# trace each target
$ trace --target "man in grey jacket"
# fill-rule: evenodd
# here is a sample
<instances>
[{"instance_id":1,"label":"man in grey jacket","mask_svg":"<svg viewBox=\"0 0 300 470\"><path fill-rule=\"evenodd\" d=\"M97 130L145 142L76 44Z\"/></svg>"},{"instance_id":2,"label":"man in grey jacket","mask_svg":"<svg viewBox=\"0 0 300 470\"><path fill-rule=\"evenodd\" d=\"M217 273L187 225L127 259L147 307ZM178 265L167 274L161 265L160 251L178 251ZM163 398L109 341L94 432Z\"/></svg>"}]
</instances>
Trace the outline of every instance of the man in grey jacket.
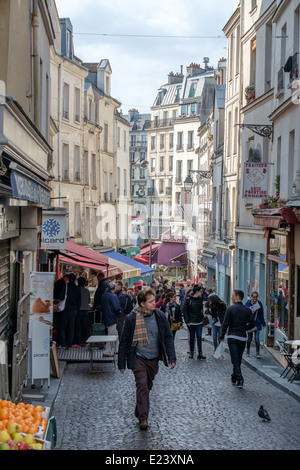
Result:
<instances>
[{"instance_id":1,"label":"man in grey jacket","mask_svg":"<svg viewBox=\"0 0 300 470\"><path fill-rule=\"evenodd\" d=\"M250 308L245 306L242 302L245 294L240 290L233 290L232 299L233 304L226 311L223 323L220 337L220 341L224 340L225 335L228 329L227 340L231 357L231 361L233 366L233 372L231 378L232 385L236 385L238 388L242 388L244 381L241 370L242 356L246 345L247 337L247 331L255 328L255 321Z\"/></svg>"}]
</instances>

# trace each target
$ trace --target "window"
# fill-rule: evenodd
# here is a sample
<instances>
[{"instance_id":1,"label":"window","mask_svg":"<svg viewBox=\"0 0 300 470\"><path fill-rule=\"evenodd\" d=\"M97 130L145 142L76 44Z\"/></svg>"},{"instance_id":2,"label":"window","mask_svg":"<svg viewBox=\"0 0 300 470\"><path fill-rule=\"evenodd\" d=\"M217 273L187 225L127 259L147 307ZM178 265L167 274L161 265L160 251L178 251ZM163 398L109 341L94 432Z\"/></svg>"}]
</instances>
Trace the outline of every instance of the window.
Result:
<instances>
[{"instance_id":1,"label":"window","mask_svg":"<svg viewBox=\"0 0 300 470\"><path fill-rule=\"evenodd\" d=\"M124 150L128 149L127 148L127 134L125 130L123 136L124 134Z\"/></svg>"},{"instance_id":2,"label":"window","mask_svg":"<svg viewBox=\"0 0 300 470\"><path fill-rule=\"evenodd\" d=\"M182 161L180 160L177 161L176 176L176 181L177 183L181 183L182 181Z\"/></svg>"},{"instance_id":3,"label":"window","mask_svg":"<svg viewBox=\"0 0 300 470\"><path fill-rule=\"evenodd\" d=\"M257 0L251 0L251 10L253 10L257 5Z\"/></svg>"},{"instance_id":4,"label":"window","mask_svg":"<svg viewBox=\"0 0 300 470\"><path fill-rule=\"evenodd\" d=\"M69 119L69 85L65 83L64 82L63 91L63 118L65 119Z\"/></svg>"},{"instance_id":5,"label":"window","mask_svg":"<svg viewBox=\"0 0 300 470\"><path fill-rule=\"evenodd\" d=\"M183 150L183 132L178 132L177 135L177 150Z\"/></svg>"},{"instance_id":6,"label":"window","mask_svg":"<svg viewBox=\"0 0 300 470\"><path fill-rule=\"evenodd\" d=\"M165 134L160 134L160 148L162 151L165 147Z\"/></svg>"},{"instance_id":7,"label":"window","mask_svg":"<svg viewBox=\"0 0 300 470\"><path fill-rule=\"evenodd\" d=\"M250 63L250 84L248 85L255 85L256 81L256 37L251 40Z\"/></svg>"},{"instance_id":8,"label":"window","mask_svg":"<svg viewBox=\"0 0 300 470\"><path fill-rule=\"evenodd\" d=\"M155 140L155 136L151 136L151 150L155 150L156 144Z\"/></svg>"},{"instance_id":9,"label":"window","mask_svg":"<svg viewBox=\"0 0 300 470\"><path fill-rule=\"evenodd\" d=\"M114 201L113 200L113 175L114 174L110 173L110 182L109 180L110 188L110 202Z\"/></svg>"},{"instance_id":10,"label":"window","mask_svg":"<svg viewBox=\"0 0 300 470\"><path fill-rule=\"evenodd\" d=\"M187 173L190 174L190 173L193 169L193 160L188 160L187 163Z\"/></svg>"},{"instance_id":11,"label":"window","mask_svg":"<svg viewBox=\"0 0 300 470\"><path fill-rule=\"evenodd\" d=\"M194 147L194 131L189 131L188 134L188 149L193 149Z\"/></svg>"},{"instance_id":12,"label":"window","mask_svg":"<svg viewBox=\"0 0 300 470\"><path fill-rule=\"evenodd\" d=\"M120 127L118 127L117 132L117 146L120 147Z\"/></svg>"},{"instance_id":13,"label":"window","mask_svg":"<svg viewBox=\"0 0 300 470\"><path fill-rule=\"evenodd\" d=\"M163 123L164 125L168 125L168 111L164 111L163 118Z\"/></svg>"},{"instance_id":14,"label":"window","mask_svg":"<svg viewBox=\"0 0 300 470\"><path fill-rule=\"evenodd\" d=\"M126 169L123 170L124 182L124 196L127 196L127 173Z\"/></svg>"},{"instance_id":15,"label":"window","mask_svg":"<svg viewBox=\"0 0 300 470\"><path fill-rule=\"evenodd\" d=\"M108 202L108 175L106 171L104 171L104 201L107 202Z\"/></svg>"},{"instance_id":16,"label":"window","mask_svg":"<svg viewBox=\"0 0 300 470\"><path fill-rule=\"evenodd\" d=\"M66 180L70 179L69 178L69 145L67 144L63 144L63 171L62 178Z\"/></svg>"},{"instance_id":17,"label":"window","mask_svg":"<svg viewBox=\"0 0 300 470\"><path fill-rule=\"evenodd\" d=\"M196 87L196 83L194 82L192 83L191 84L189 92L189 96L188 97L190 98L195 96Z\"/></svg>"},{"instance_id":18,"label":"window","mask_svg":"<svg viewBox=\"0 0 300 470\"><path fill-rule=\"evenodd\" d=\"M75 89L75 110L74 119L76 122L80 122L80 89L76 88Z\"/></svg>"},{"instance_id":19,"label":"window","mask_svg":"<svg viewBox=\"0 0 300 470\"><path fill-rule=\"evenodd\" d=\"M169 156L169 171L173 171L173 160L174 160L173 156Z\"/></svg>"},{"instance_id":20,"label":"window","mask_svg":"<svg viewBox=\"0 0 300 470\"><path fill-rule=\"evenodd\" d=\"M160 157L160 172L163 172L164 170L164 157Z\"/></svg>"},{"instance_id":21,"label":"window","mask_svg":"<svg viewBox=\"0 0 300 470\"><path fill-rule=\"evenodd\" d=\"M75 202L75 233L76 235L80 235L81 233L81 207L80 202Z\"/></svg>"},{"instance_id":22,"label":"window","mask_svg":"<svg viewBox=\"0 0 300 470\"><path fill-rule=\"evenodd\" d=\"M89 162L88 153L86 150L84 153L84 183L85 185L89 185Z\"/></svg>"},{"instance_id":23,"label":"window","mask_svg":"<svg viewBox=\"0 0 300 470\"><path fill-rule=\"evenodd\" d=\"M104 139L103 137L104 149L102 149L106 152L108 152L108 124L104 124Z\"/></svg>"},{"instance_id":24,"label":"window","mask_svg":"<svg viewBox=\"0 0 300 470\"><path fill-rule=\"evenodd\" d=\"M96 174L97 176L96 167L96 155L94 154L92 154L91 161L91 169L92 187L94 189L96 189Z\"/></svg>"},{"instance_id":25,"label":"window","mask_svg":"<svg viewBox=\"0 0 300 470\"><path fill-rule=\"evenodd\" d=\"M74 149L74 181L80 181L80 148L79 146L75 146Z\"/></svg>"},{"instance_id":26,"label":"window","mask_svg":"<svg viewBox=\"0 0 300 470\"><path fill-rule=\"evenodd\" d=\"M169 148L172 149L173 149L174 145L174 135L175 134L171 133L169 135Z\"/></svg>"},{"instance_id":27,"label":"window","mask_svg":"<svg viewBox=\"0 0 300 470\"><path fill-rule=\"evenodd\" d=\"M155 158L152 158L151 161L151 172L155 172L155 165L156 167L155 162L156 162Z\"/></svg>"}]
</instances>

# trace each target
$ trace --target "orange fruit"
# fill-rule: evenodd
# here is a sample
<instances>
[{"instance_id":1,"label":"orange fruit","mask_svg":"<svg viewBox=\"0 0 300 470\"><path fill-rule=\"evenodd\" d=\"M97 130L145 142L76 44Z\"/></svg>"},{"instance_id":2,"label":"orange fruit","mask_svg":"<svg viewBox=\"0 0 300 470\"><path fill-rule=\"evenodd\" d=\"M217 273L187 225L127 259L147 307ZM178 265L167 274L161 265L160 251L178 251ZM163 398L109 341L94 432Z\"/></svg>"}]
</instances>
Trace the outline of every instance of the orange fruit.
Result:
<instances>
[{"instance_id":1,"label":"orange fruit","mask_svg":"<svg viewBox=\"0 0 300 470\"><path fill-rule=\"evenodd\" d=\"M35 411L38 412L43 412L44 411L44 407L43 407L39 405L35 407Z\"/></svg>"},{"instance_id":2,"label":"orange fruit","mask_svg":"<svg viewBox=\"0 0 300 470\"><path fill-rule=\"evenodd\" d=\"M1 421L3 419L8 419L9 417L9 415L10 413L8 408L1 408L0 413L0 417Z\"/></svg>"},{"instance_id":3,"label":"orange fruit","mask_svg":"<svg viewBox=\"0 0 300 470\"><path fill-rule=\"evenodd\" d=\"M37 433L39 429L38 426L33 424L34 425L30 425L28 428L27 433L32 434L33 434Z\"/></svg>"},{"instance_id":4,"label":"orange fruit","mask_svg":"<svg viewBox=\"0 0 300 470\"><path fill-rule=\"evenodd\" d=\"M28 408L28 411L33 415L35 412L35 407L32 405L31 404Z\"/></svg>"}]
</instances>

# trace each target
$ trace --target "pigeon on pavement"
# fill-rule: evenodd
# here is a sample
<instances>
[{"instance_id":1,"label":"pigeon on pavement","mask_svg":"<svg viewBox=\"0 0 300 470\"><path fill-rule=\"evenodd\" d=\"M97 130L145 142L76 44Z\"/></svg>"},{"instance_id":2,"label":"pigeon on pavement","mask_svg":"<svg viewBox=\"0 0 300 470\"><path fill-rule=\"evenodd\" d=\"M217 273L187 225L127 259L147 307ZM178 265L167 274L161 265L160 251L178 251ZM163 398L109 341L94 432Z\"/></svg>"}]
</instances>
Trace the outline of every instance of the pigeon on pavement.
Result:
<instances>
[{"instance_id":1,"label":"pigeon on pavement","mask_svg":"<svg viewBox=\"0 0 300 470\"><path fill-rule=\"evenodd\" d=\"M263 420L261 421L266 421L270 422L271 420L271 419L268 413L263 407L262 405L261 405L258 411L258 416Z\"/></svg>"}]
</instances>

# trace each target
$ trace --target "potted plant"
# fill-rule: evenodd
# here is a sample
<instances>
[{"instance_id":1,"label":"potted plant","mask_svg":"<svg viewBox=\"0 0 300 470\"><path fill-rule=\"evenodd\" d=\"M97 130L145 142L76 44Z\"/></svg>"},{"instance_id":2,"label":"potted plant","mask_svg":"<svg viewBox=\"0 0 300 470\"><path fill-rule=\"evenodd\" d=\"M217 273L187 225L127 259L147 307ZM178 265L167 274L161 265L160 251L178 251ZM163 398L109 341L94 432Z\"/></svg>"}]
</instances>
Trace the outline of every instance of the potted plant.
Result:
<instances>
[{"instance_id":1,"label":"potted plant","mask_svg":"<svg viewBox=\"0 0 300 470\"><path fill-rule=\"evenodd\" d=\"M280 198L277 203L278 207L282 207L286 205L287 201L284 199L282 199Z\"/></svg>"},{"instance_id":2,"label":"potted plant","mask_svg":"<svg viewBox=\"0 0 300 470\"><path fill-rule=\"evenodd\" d=\"M268 198L263 200L261 205L260 206L261 209L268 209L270 207L270 203Z\"/></svg>"},{"instance_id":3,"label":"potted plant","mask_svg":"<svg viewBox=\"0 0 300 470\"><path fill-rule=\"evenodd\" d=\"M245 88L245 97L247 102L249 103L255 99L255 87L254 85L250 85Z\"/></svg>"}]
</instances>

